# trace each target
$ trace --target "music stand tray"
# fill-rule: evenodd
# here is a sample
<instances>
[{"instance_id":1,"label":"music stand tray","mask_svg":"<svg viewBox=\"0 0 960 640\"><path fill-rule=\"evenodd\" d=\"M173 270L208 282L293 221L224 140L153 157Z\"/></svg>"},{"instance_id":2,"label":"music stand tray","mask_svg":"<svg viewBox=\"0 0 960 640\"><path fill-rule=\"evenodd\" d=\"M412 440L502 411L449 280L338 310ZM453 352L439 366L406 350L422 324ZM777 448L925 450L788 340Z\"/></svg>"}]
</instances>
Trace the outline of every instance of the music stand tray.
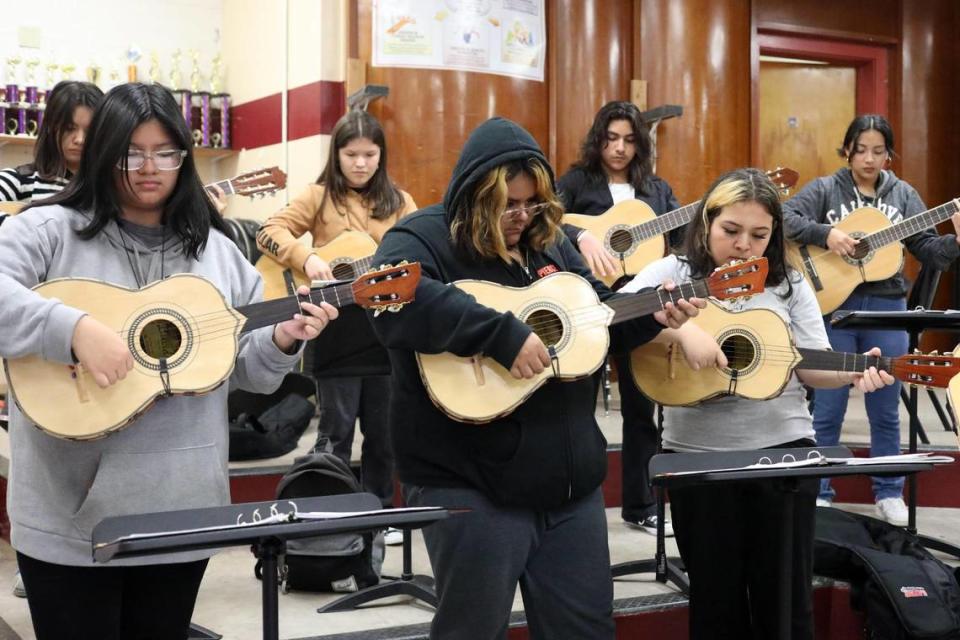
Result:
<instances>
[{"instance_id":1,"label":"music stand tray","mask_svg":"<svg viewBox=\"0 0 960 640\"><path fill-rule=\"evenodd\" d=\"M791 597L790 575L792 560L793 527L793 502L799 480L806 479L859 474L882 475L905 475L931 469L933 462L896 463L846 466L840 464L778 468L768 463L764 469L762 459L776 461L790 455L795 461L806 460L813 456L836 459L854 457L846 447L815 447L809 448L774 449L722 452L657 454L650 460L651 483L662 488L685 486L715 482L728 482L766 480L776 482L783 496L784 516L780 522L782 546L778 565L779 579L778 607L779 617L778 639L790 640ZM658 567L662 550L658 545Z\"/></svg>"},{"instance_id":2,"label":"music stand tray","mask_svg":"<svg viewBox=\"0 0 960 640\"><path fill-rule=\"evenodd\" d=\"M838 328L849 328L899 330L907 331L909 337L908 346L908 353L912 353L918 346L920 333L925 329L944 330L960 330L960 310L927 310L919 308L914 310L885 312L875 311L855 311L841 310L834 313L831 318L831 325ZM917 486L915 476L911 475L907 480L908 531L917 536L922 545L960 558L960 547L918 533L916 523ZM916 453L918 446L918 435L921 431L917 410L917 387L910 384L908 408L909 417L908 442L908 453Z\"/></svg>"},{"instance_id":3,"label":"music stand tray","mask_svg":"<svg viewBox=\"0 0 960 640\"><path fill-rule=\"evenodd\" d=\"M93 530L92 550L95 562L108 562L112 559L205 549L212 549L251 544L255 554L262 562L263 639L278 640L278 578L277 557L284 553L288 539L347 533L358 533L392 526L407 529L420 528L448 516L448 510L437 507L398 509L382 509L379 499L372 494L359 493L290 500L235 504L226 506L124 516L105 518ZM357 514L343 517L332 516L326 519L301 519L262 522L273 514L288 515L294 512L324 512ZM261 521L257 525L243 524L255 521Z\"/></svg>"}]
</instances>

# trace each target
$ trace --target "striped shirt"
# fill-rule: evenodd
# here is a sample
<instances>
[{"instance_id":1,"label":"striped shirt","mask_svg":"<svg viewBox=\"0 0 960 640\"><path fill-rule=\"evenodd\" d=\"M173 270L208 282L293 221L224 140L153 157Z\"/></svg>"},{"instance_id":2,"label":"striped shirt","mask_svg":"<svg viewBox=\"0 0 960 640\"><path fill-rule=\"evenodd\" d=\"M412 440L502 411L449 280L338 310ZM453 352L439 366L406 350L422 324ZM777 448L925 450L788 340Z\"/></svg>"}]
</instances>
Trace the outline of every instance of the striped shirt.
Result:
<instances>
[{"instance_id":1,"label":"striped shirt","mask_svg":"<svg viewBox=\"0 0 960 640\"><path fill-rule=\"evenodd\" d=\"M13 167L0 170L0 201L29 201L40 200L58 192L69 182L70 177L58 177L51 179L42 178L35 170L31 171L32 165L24 165L20 167Z\"/></svg>"}]
</instances>

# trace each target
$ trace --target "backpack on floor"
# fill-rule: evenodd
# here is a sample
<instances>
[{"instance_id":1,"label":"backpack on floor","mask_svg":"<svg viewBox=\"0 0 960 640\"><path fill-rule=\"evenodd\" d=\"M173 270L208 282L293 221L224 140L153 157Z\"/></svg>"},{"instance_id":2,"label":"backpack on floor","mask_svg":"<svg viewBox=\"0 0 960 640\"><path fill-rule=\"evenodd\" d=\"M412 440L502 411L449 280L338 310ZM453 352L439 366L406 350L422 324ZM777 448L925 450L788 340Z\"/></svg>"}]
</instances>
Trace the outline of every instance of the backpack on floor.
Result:
<instances>
[{"instance_id":1,"label":"backpack on floor","mask_svg":"<svg viewBox=\"0 0 960 640\"><path fill-rule=\"evenodd\" d=\"M865 613L866 637L871 640L960 640L960 588L954 571L921 546L916 536L901 528L877 519L850 513L837 508L817 508L814 570L816 574L847 581L851 584L851 601L854 608Z\"/></svg>"},{"instance_id":2,"label":"backpack on floor","mask_svg":"<svg viewBox=\"0 0 960 640\"><path fill-rule=\"evenodd\" d=\"M292 373L287 375L279 388L271 394L258 394L241 390L231 391L228 395L229 441L229 461L255 460L281 456L294 450L316 412L315 404L307 399L315 394L315 385L311 379L300 374Z\"/></svg>"},{"instance_id":3,"label":"backpack on floor","mask_svg":"<svg viewBox=\"0 0 960 640\"><path fill-rule=\"evenodd\" d=\"M281 588L283 592L294 590L334 592L352 592L378 583L384 556L383 532L352 533L288 540L286 554L280 561ZM292 467L279 482L276 495L278 500L362 492L362 488L349 466L333 453L331 444L325 440L310 454L296 459Z\"/></svg>"}]
</instances>

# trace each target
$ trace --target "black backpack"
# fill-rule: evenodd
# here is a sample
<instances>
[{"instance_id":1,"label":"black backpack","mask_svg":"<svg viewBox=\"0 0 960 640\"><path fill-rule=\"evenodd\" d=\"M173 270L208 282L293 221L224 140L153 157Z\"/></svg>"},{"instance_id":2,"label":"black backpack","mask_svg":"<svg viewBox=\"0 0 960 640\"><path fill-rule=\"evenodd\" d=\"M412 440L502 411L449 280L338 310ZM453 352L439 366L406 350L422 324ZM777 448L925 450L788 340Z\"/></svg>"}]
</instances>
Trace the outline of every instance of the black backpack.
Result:
<instances>
[{"instance_id":1,"label":"black backpack","mask_svg":"<svg viewBox=\"0 0 960 640\"><path fill-rule=\"evenodd\" d=\"M285 556L280 561L281 588L284 593L290 590L337 592L352 592L378 583L384 556L383 532L354 533L288 540ZM277 500L294 500L298 498L361 492L362 488L349 466L333 453L329 442L324 441L311 453L296 459L292 467L280 480L276 494Z\"/></svg>"},{"instance_id":2,"label":"black backpack","mask_svg":"<svg viewBox=\"0 0 960 640\"><path fill-rule=\"evenodd\" d=\"M814 573L846 581L851 584L852 607L865 613L866 638L873 640L949 640L960 639L960 588L954 571L921 546L915 535L881 520L830 508L817 508Z\"/></svg>"},{"instance_id":3,"label":"black backpack","mask_svg":"<svg viewBox=\"0 0 960 640\"><path fill-rule=\"evenodd\" d=\"M261 224L259 221L250 219L228 218L222 218L228 231L227 235L238 247L243 255L254 265L260 257L261 253L256 243L256 236Z\"/></svg>"},{"instance_id":4,"label":"black backpack","mask_svg":"<svg viewBox=\"0 0 960 640\"><path fill-rule=\"evenodd\" d=\"M303 374L289 373L276 391L268 395L236 390L228 393L229 443L229 461L255 460L281 456L294 450L315 414L315 405L308 398L316 393L314 382Z\"/></svg>"}]
</instances>

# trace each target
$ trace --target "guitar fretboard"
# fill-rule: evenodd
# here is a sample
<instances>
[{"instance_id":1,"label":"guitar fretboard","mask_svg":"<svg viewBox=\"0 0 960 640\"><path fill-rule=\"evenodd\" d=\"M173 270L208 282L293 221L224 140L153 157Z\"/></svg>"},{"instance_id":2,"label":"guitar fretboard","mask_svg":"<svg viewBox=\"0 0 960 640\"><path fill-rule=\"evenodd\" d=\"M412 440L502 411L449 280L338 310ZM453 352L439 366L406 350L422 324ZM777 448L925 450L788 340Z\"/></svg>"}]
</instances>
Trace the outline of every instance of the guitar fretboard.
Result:
<instances>
[{"instance_id":1,"label":"guitar fretboard","mask_svg":"<svg viewBox=\"0 0 960 640\"><path fill-rule=\"evenodd\" d=\"M206 185L205 184L205 189L212 191L212 186L218 186L224 191L225 195L232 195L236 193L233 183L232 179L225 180L219 181Z\"/></svg>"},{"instance_id":2,"label":"guitar fretboard","mask_svg":"<svg viewBox=\"0 0 960 640\"><path fill-rule=\"evenodd\" d=\"M321 302L326 302L338 308L354 303L355 299L353 294L352 283L342 284L313 288L308 295L296 295L235 308L238 312L244 315L247 319L240 332L249 331L291 319L295 313L299 312L299 302L306 302L317 304Z\"/></svg>"},{"instance_id":3,"label":"guitar fretboard","mask_svg":"<svg viewBox=\"0 0 960 640\"><path fill-rule=\"evenodd\" d=\"M667 234L674 229L684 226L692 220L700 201L697 201L630 228L629 231L634 241L641 242L654 237Z\"/></svg>"},{"instance_id":4,"label":"guitar fretboard","mask_svg":"<svg viewBox=\"0 0 960 640\"><path fill-rule=\"evenodd\" d=\"M870 367L875 367L879 370L892 371L892 358L883 356L871 356L860 354L811 349L797 348L803 358L796 368L801 369L853 372L864 372Z\"/></svg>"},{"instance_id":5,"label":"guitar fretboard","mask_svg":"<svg viewBox=\"0 0 960 640\"><path fill-rule=\"evenodd\" d=\"M896 224L868 235L864 239L870 248L876 249L894 242L898 242L947 220L959 210L956 201L951 201L917 215L907 218Z\"/></svg>"},{"instance_id":6,"label":"guitar fretboard","mask_svg":"<svg viewBox=\"0 0 960 640\"><path fill-rule=\"evenodd\" d=\"M612 308L615 313L611 324L614 324L650 314L663 309L665 304L669 302L676 304L679 300L693 297L704 298L711 295L706 280L698 280L681 284L671 291L659 289L627 297L607 300L605 304Z\"/></svg>"}]
</instances>

